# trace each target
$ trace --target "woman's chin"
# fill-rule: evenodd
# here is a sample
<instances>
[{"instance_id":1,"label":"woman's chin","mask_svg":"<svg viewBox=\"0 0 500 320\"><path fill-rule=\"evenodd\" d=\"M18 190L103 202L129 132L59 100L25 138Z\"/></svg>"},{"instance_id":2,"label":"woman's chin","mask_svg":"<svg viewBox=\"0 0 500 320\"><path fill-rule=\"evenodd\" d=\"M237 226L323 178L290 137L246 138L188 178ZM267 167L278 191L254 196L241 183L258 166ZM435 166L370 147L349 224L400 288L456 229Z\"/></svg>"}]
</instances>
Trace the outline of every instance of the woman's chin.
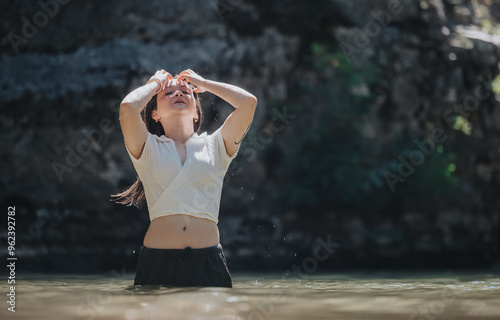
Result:
<instances>
[{"instance_id":1,"label":"woman's chin","mask_svg":"<svg viewBox=\"0 0 500 320\"><path fill-rule=\"evenodd\" d=\"M175 104L171 105L172 108L177 109L187 109L188 107L188 105L187 104L177 103L179 104Z\"/></svg>"},{"instance_id":2,"label":"woman's chin","mask_svg":"<svg viewBox=\"0 0 500 320\"><path fill-rule=\"evenodd\" d=\"M182 111L187 110L187 107L185 106L171 106L170 108L171 112L184 112Z\"/></svg>"}]
</instances>

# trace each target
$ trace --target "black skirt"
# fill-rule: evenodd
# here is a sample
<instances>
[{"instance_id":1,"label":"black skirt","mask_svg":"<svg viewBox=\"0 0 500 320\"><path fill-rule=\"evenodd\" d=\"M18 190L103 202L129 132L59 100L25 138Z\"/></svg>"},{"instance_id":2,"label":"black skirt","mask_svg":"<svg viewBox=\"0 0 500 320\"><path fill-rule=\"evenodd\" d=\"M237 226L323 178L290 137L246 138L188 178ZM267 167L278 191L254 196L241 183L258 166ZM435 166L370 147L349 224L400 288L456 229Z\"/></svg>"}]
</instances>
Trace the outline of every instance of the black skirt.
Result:
<instances>
[{"instance_id":1,"label":"black skirt","mask_svg":"<svg viewBox=\"0 0 500 320\"><path fill-rule=\"evenodd\" d=\"M163 249L146 247L142 245L139 254L134 285L159 285L177 287L191 286L214 287L232 287L232 280L227 265L221 244L204 248L195 248L187 247L183 249Z\"/></svg>"}]
</instances>

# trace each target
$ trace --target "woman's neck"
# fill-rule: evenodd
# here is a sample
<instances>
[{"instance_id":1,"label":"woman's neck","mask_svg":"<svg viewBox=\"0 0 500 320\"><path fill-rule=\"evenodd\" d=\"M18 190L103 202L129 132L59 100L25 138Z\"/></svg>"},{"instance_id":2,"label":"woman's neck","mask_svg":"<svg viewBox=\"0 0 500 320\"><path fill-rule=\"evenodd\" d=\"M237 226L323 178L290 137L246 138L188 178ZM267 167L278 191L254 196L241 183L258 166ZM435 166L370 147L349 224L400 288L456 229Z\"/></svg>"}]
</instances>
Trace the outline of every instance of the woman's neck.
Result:
<instances>
[{"instance_id":1,"label":"woman's neck","mask_svg":"<svg viewBox=\"0 0 500 320\"><path fill-rule=\"evenodd\" d=\"M169 122L165 123L162 123L165 132L165 136L173 140L177 143L185 144L189 138L193 136L194 132L193 124L191 123L187 124L180 121L176 121L175 123Z\"/></svg>"}]
</instances>

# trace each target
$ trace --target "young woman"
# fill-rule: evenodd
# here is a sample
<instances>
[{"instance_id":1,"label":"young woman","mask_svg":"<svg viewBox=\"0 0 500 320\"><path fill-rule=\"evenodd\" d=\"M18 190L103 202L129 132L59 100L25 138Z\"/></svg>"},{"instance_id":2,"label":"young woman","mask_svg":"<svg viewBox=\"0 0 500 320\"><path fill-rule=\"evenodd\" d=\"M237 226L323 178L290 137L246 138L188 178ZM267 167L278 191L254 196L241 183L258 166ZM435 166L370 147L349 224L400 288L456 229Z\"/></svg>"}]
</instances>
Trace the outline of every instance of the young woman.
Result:
<instances>
[{"instance_id":1,"label":"young woman","mask_svg":"<svg viewBox=\"0 0 500 320\"><path fill-rule=\"evenodd\" d=\"M145 196L151 221L139 253L136 275L133 285L200 286L232 287L232 281L222 247L219 242L218 217L223 180L229 165L236 156L242 141L252 123L257 103L255 96L236 86L205 79L188 68L174 78L164 70L157 71L144 86L137 88L126 96L121 104L119 118L126 148L138 176L137 181L127 190L115 196L126 199L119 203L137 206ZM213 134L198 134L203 120L203 115L198 94L203 92L212 92L236 108ZM144 120L140 117L144 108Z\"/></svg>"}]
</instances>

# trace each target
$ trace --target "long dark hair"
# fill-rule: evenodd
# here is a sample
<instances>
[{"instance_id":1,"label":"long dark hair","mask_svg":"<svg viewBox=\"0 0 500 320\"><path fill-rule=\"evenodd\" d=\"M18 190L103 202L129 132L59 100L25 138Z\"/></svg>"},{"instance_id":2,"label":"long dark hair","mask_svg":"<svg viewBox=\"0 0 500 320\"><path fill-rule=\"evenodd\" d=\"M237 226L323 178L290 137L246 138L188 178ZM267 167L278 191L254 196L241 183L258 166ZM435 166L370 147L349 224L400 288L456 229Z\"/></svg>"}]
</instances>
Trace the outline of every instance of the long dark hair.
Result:
<instances>
[{"instance_id":1,"label":"long dark hair","mask_svg":"<svg viewBox=\"0 0 500 320\"><path fill-rule=\"evenodd\" d=\"M112 199L109 201L114 201L119 204L130 206L134 205L138 208L141 208L141 201L145 198L144 187L138 175L136 180L129 188L122 192L111 196L118 199ZM144 111L143 119L149 132L158 136L164 135L164 129L161 123L155 121L152 117L152 111L157 109L157 95L154 95L148 103ZM201 106L201 100L197 93L193 92L198 116L198 121L193 121L194 132L198 133L201 127L203 120L203 114ZM195 88L191 85L190 85L193 90ZM122 201L118 201L119 199L123 199ZM173 78L176 79L177 75Z\"/></svg>"}]
</instances>

